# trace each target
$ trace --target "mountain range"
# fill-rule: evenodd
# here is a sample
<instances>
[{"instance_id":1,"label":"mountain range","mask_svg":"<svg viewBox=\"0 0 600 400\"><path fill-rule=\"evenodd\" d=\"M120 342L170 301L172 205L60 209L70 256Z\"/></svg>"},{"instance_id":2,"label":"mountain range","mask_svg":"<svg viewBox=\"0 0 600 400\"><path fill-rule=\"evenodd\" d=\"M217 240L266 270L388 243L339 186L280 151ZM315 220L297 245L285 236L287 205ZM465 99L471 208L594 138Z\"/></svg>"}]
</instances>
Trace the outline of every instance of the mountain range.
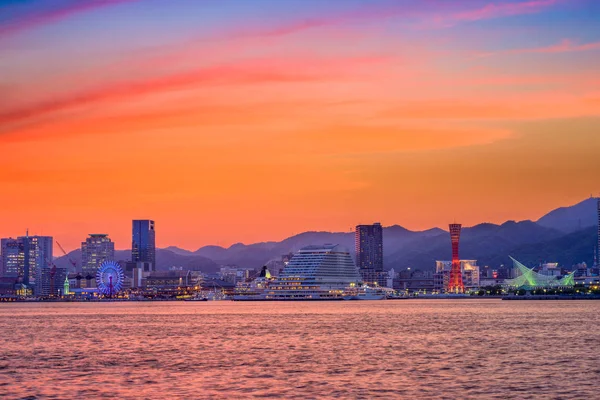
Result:
<instances>
[{"instance_id":1,"label":"mountain range","mask_svg":"<svg viewBox=\"0 0 600 400\"><path fill-rule=\"evenodd\" d=\"M554 210L536 221L509 221L500 225L485 223L463 229L461 234L460 253L462 259L477 259L479 265L497 266L510 263L509 254L529 266L543 262L557 262L566 267L582 262L593 264L594 248L597 244L597 199L590 198L575 205ZM216 246L204 246L193 252L173 246L156 250L157 270L166 270L173 266L208 272L216 272L220 265L235 265L245 268L257 268L272 260L280 260L282 255L292 253L305 246L312 244L334 243L343 245L354 251L354 233L332 232L305 232L278 242L265 242L246 245L239 242L227 248ZM451 250L448 232L438 228L421 231L411 231L398 225L383 228L385 268L403 269L409 267L430 270L434 268L436 260L447 260L451 258ZM130 256L130 250L115 251L115 260L127 260ZM81 250L70 252L69 257L81 265ZM69 266L66 256L56 259L57 266Z\"/></svg>"}]
</instances>

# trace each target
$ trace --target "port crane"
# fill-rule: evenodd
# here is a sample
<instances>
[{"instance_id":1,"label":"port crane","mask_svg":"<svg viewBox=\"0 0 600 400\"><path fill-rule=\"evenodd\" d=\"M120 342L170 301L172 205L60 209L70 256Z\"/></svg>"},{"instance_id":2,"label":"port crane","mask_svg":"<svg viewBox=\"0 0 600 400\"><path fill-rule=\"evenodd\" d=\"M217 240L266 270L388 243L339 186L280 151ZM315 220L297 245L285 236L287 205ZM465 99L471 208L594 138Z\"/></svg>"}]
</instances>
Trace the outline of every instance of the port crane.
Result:
<instances>
[{"instance_id":1,"label":"port crane","mask_svg":"<svg viewBox=\"0 0 600 400\"><path fill-rule=\"evenodd\" d=\"M73 267L73 272L77 272L76 262L71 258L69 256L65 250L62 246L57 240L56 243L64 255L69 261Z\"/></svg>"},{"instance_id":2,"label":"port crane","mask_svg":"<svg viewBox=\"0 0 600 400\"><path fill-rule=\"evenodd\" d=\"M57 269L56 265L52 262L47 259L46 260L47 264L50 269L50 296L54 296L54 292L55 282L54 282Z\"/></svg>"}]
</instances>

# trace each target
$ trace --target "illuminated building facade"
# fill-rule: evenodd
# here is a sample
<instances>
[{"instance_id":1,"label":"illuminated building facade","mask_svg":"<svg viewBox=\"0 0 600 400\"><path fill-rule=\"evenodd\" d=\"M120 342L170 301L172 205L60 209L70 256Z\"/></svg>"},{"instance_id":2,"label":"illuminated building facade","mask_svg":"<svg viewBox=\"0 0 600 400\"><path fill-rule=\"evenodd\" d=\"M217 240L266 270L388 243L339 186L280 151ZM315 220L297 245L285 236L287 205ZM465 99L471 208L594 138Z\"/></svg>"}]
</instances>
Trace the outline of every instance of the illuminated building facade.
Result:
<instances>
[{"instance_id":1,"label":"illuminated building facade","mask_svg":"<svg viewBox=\"0 0 600 400\"><path fill-rule=\"evenodd\" d=\"M35 296L58 296L62 293L65 280L67 276L67 272L66 268L53 268L49 266L45 266L37 270L35 289Z\"/></svg>"},{"instance_id":2,"label":"illuminated building facade","mask_svg":"<svg viewBox=\"0 0 600 400\"><path fill-rule=\"evenodd\" d=\"M479 288L481 285L481 278L480 269L477 264L477 260L459 260L460 270L465 290ZM450 283L450 276L452 271L453 261L436 261L436 270L434 276L434 286L436 291L446 291Z\"/></svg>"},{"instance_id":3,"label":"illuminated building facade","mask_svg":"<svg viewBox=\"0 0 600 400\"><path fill-rule=\"evenodd\" d=\"M449 282L447 288L447 293L464 293L465 288L463 282L460 262L459 255L459 245L461 229L461 224L449 224L452 248L452 267L450 273Z\"/></svg>"},{"instance_id":4,"label":"illuminated building facade","mask_svg":"<svg viewBox=\"0 0 600 400\"><path fill-rule=\"evenodd\" d=\"M53 261L53 238L46 236L26 236L17 238L23 245L23 285L31 285L35 283L36 277L41 269L48 266Z\"/></svg>"},{"instance_id":5,"label":"illuminated building facade","mask_svg":"<svg viewBox=\"0 0 600 400\"><path fill-rule=\"evenodd\" d=\"M356 225L355 236L356 264L358 266L363 282L368 285L374 285L385 286L387 282L387 274L384 273L383 260L383 229L380 223L376 223L372 225Z\"/></svg>"},{"instance_id":6,"label":"illuminated building facade","mask_svg":"<svg viewBox=\"0 0 600 400\"><path fill-rule=\"evenodd\" d=\"M573 287L575 283L574 277L576 270L563 276L551 275L537 272L532 268L528 268L514 258L510 257L514 265L514 274L515 278L511 279L506 279L504 283L506 287L520 289L552 288Z\"/></svg>"},{"instance_id":7,"label":"illuminated building facade","mask_svg":"<svg viewBox=\"0 0 600 400\"><path fill-rule=\"evenodd\" d=\"M81 243L82 259L82 273L84 277L90 276L95 277L98 269L101 264L106 261L113 260L114 258L114 244L108 236L107 234L90 234L86 241Z\"/></svg>"},{"instance_id":8,"label":"illuminated building facade","mask_svg":"<svg viewBox=\"0 0 600 400\"><path fill-rule=\"evenodd\" d=\"M155 272L156 266L155 235L155 223L151 220L133 220L132 225L132 262L138 263L139 262L151 263L151 270Z\"/></svg>"},{"instance_id":9,"label":"illuminated building facade","mask_svg":"<svg viewBox=\"0 0 600 400\"><path fill-rule=\"evenodd\" d=\"M267 299L292 300L342 299L344 290L349 287L358 286L361 281L359 271L351 257L349 250L339 245L328 244L320 246L310 246L303 248L295 254L285 268L280 276L271 282L267 295Z\"/></svg>"},{"instance_id":10,"label":"illuminated building facade","mask_svg":"<svg viewBox=\"0 0 600 400\"><path fill-rule=\"evenodd\" d=\"M2 260L2 269L0 272L2 277L14 277L23 276L24 268L24 249L22 240L11 238L2 238L0 241L0 252Z\"/></svg>"}]
</instances>

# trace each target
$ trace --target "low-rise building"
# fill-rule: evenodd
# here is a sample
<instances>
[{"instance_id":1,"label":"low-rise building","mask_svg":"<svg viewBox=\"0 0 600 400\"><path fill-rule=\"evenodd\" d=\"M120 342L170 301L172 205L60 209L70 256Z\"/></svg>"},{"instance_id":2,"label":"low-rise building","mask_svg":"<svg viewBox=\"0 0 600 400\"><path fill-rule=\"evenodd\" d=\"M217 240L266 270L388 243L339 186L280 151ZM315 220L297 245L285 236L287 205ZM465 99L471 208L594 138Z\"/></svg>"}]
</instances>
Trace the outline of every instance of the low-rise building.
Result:
<instances>
[{"instance_id":1,"label":"low-rise building","mask_svg":"<svg viewBox=\"0 0 600 400\"><path fill-rule=\"evenodd\" d=\"M466 290L480 288L480 279L479 268L476 260L460 260L461 272L464 286ZM452 267L452 261L436 261L436 270L434 276L434 290L440 292L444 292L447 288L450 276L450 272Z\"/></svg>"}]
</instances>

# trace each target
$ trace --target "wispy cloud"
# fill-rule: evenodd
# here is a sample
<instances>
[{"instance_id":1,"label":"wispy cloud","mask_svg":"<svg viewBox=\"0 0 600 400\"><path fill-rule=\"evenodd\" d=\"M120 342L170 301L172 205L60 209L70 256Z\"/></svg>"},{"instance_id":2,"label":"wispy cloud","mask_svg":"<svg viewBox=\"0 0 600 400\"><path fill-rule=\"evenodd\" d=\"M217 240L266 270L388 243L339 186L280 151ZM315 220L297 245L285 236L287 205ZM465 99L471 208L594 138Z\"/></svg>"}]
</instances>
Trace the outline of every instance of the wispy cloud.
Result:
<instances>
[{"instance_id":1,"label":"wispy cloud","mask_svg":"<svg viewBox=\"0 0 600 400\"><path fill-rule=\"evenodd\" d=\"M200 68L184 72L107 84L98 88L81 92L68 93L61 97L12 110L0 112L0 125L17 123L54 113L58 113L87 105L124 100L137 97L179 90L196 89L200 86L221 85L269 84L303 82L315 82L340 79L345 72L361 65L371 65L387 60L387 58L374 56L364 57L320 59L316 58L262 59L249 60L242 62Z\"/></svg>"},{"instance_id":2,"label":"wispy cloud","mask_svg":"<svg viewBox=\"0 0 600 400\"><path fill-rule=\"evenodd\" d=\"M479 58L501 55L516 55L532 53L535 54L551 54L558 53L579 52L596 50L600 50L600 42L594 42L581 44L569 39L564 39L558 43L548 46L529 48L515 49L493 52L481 52L475 55Z\"/></svg>"},{"instance_id":3,"label":"wispy cloud","mask_svg":"<svg viewBox=\"0 0 600 400\"><path fill-rule=\"evenodd\" d=\"M433 18L431 25L435 27L450 27L465 22L470 22L493 19L504 17L538 13L549 7L554 6L562 0L532 0L528 1L515 3L501 3L503 2L490 3L482 7L466 10L448 13L444 15L438 15Z\"/></svg>"},{"instance_id":4,"label":"wispy cloud","mask_svg":"<svg viewBox=\"0 0 600 400\"><path fill-rule=\"evenodd\" d=\"M22 13L0 25L0 37L11 35L26 30L58 21L69 17L73 15L112 5L137 1L138 0L72 0L63 3L57 6L48 6L43 2L31 11Z\"/></svg>"}]
</instances>

